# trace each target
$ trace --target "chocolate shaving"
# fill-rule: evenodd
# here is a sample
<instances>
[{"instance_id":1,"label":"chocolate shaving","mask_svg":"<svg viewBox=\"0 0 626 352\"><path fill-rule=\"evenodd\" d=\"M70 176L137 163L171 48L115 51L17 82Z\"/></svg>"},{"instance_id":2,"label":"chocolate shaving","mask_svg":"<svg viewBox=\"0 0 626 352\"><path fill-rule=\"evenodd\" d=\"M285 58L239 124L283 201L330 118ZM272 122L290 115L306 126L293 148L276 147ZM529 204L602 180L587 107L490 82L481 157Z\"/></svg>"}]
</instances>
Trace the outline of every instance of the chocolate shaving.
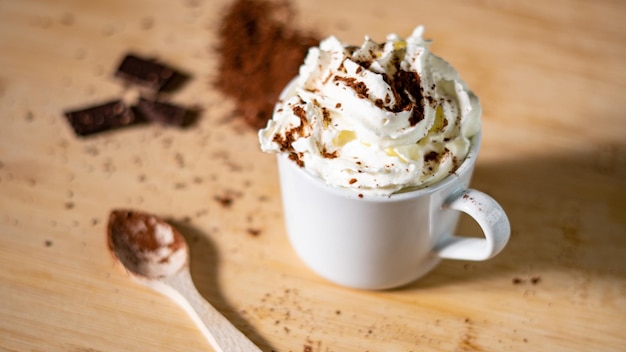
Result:
<instances>
[{"instance_id":1,"label":"chocolate shaving","mask_svg":"<svg viewBox=\"0 0 626 352\"><path fill-rule=\"evenodd\" d=\"M416 72L411 72L399 70L394 74L392 86L396 99L396 110L399 111L412 109L413 113L409 119L411 126L415 125L424 118L424 105L421 87L421 80L419 76Z\"/></svg>"},{"instance_id":2,"label":"chocolate shaving","mask_svg":"<svg viewBox=\"0 0 626 352\"><path fill-rule=\"evenodd\" d=\"M439 155L436 151L432 151L424 155L424 161L427 162L433 161L437 161L439 157Z\"/></svg>"},{"instance_id":3,"label":"chocolate shaving","mask_svg":"<svg viewBox=\"0 0 626 352\"><path fill-rule=\"evenodd\" d=\"M417 72L412 72L404 71L398 68L398 69L391 79L387 74L382 74L383 80L391 87L395 100L395 104L390 111L397 112L413 110L409 118L409 122L412 127L424 119L424 99L421 86L421 80Z\"/></svg>"}]
</instances>

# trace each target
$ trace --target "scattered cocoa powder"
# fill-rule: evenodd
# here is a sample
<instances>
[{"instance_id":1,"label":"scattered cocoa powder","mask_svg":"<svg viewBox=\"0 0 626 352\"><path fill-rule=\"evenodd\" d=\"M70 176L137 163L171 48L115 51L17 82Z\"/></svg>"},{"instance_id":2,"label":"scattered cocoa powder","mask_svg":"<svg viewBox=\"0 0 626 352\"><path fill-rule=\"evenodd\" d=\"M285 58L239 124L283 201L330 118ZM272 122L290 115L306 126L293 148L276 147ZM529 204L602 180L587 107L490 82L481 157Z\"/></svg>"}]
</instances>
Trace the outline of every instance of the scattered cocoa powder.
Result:
<instances>
[{"instance_id":1,"label":"scattered cocoa powder","mask_svg":"<svg viewBox=\"0 0 626 352\"><path fill-rule=\"evenodd\" d=\"M219 28L217 50L219 54L218 75L213 83L223 94L234 99L236 103L236 114L244 120L251 128L263 128L271 117L274 105L281 91L290 80L296 76L309 48L319 43L318 37L313 33L304 33L294 28L290 19L294 17L294 10L287 1L234 0L231 6L227 7Z\"/></svg>"},{"instance_id":2,"label":"scattered cocoa powder","mask_svg":"<svg viewBox=\"0 0 626 352\"><path fill-rule=\"evenodd\" d=\"M248 234L249 234L254 237L258 237L261 233L261 231L260 229L252 228L248 228L247 230Z\"/></svg>"},{"instance_id":3,"label":"scattered cocoa powder","mask_svg":"<svg viewBox=\"0 0 626 352\"><path fill-rule=\"evenodd\" d=\"M539 276L532 276L527 280L519 277L515 277L512 279L512 283L515 285L525 284L529 281L532 285L536 285L540 283L541 281L541 277Z\"/></svg>"},{"instance_id":4,"label":"scattered cocoa powder","mask_svg":"<svg viewBox=\"0 0 626 352\"><path fill-rule=\"evenodd\" d=\"M226 208L230 208L233 204L236 198L240 198L242 195L242 193L238 191L234 190L225 190L214 196L214 200L218 202L222 207Z\"/></svg>"},{"instance_id":5,"label":"scattered cocoa powder","mask_svg":"<svg viewBox=\"0 0 626 352\"><path fill-rule=\"evenodd\" d=\"M224 207L227 208L231 206L233 202L234 198L230 195L226 194L224 195L218 195L214 196L214 200L215 200L219 203Z\"/></svg>"}]
</instances>

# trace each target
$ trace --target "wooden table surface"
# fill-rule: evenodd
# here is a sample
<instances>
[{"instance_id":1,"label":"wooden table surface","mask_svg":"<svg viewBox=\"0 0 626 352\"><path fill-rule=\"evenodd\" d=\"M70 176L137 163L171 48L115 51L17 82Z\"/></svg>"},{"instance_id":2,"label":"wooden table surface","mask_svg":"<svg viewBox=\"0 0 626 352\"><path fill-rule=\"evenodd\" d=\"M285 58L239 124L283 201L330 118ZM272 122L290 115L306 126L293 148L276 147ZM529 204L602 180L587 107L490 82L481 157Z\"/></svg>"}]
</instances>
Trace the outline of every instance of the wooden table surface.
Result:
<instances>
[{"instance_id":1,"label":"wooden table surface","mask_svg":"<svg viewBox=\"0 0 626 352\"><path fill-rule=\"evenodd\" d=\"M211 349L186 314L170 300L131 281L106 250L105 229L109 210L121 207L141 209L173 220L191 241L192 275L202 295L265 351L625 351L626 343L626 2L617 1L444 1L440 2L389 0L382 2L303 0L294 3L297 26L359 45L366 33L379 40L392 31L406 37L417 24L426 25L426 37L435 39L431 49L454 64L484 103L484 137L473 185L501 202L512 222L512 236L507 248L495 259L484 262L445 261L425 278L401 289L381 292L358 291L332 285L309 271L291 250L283 228L275 159L259 151L256 133L231 116L235 105L208 84L215 75L216 27L226 2L194 0L154 1L0 0L0 351L203 351ZM193 75L172 100L203 109L197 124L185 130L146 125L81 139L74 136L61 112L128 93L111 74L122 55L130 50L157 57ZM478 227L464 218L458 231L475 235ZM233 199L229 207L218 200Z\"/></svg>"}]
</instances>

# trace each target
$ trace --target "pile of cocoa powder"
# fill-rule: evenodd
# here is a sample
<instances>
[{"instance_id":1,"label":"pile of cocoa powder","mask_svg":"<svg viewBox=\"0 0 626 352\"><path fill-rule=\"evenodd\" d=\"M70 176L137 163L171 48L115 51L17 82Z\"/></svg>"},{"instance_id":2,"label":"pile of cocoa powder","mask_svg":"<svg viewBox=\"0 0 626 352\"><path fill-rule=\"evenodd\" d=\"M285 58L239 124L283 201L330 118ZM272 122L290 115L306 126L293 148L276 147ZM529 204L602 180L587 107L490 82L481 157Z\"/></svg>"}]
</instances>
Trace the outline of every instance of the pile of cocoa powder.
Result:
<instances>
[{"instance_id":1,"label":"pile of cocoa powder","mask_svg":"<svg viewBox=\"0 0 626 352\"><path fill-rule=\"evenodd\" d=\"M240 117L250 126L256 129L263 127L271 117L274 105L281 91L290 80L296 76L309 48L319 44L318 36L313 33L305 33L293 28L294 10L287 1L236 0L226 9L219 28L218 51L219 55L218 75L214 85L225 95L234 99L236 103L236 116Z\"/></svg>"}]
</instances>

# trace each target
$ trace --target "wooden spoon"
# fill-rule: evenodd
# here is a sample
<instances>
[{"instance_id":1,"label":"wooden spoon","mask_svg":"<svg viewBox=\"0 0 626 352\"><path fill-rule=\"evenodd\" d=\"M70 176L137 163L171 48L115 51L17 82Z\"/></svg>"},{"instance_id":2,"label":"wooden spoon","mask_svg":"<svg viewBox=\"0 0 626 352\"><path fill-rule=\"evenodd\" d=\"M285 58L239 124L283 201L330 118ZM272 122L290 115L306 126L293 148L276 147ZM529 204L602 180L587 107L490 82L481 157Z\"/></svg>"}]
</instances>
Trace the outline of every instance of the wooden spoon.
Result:
<instances>
[{"instance_id":1,"label":"wooden spoon","mask_svg":"<svg viewBox=\"0 0 626 352\"><path fill-rule=\"evenodd\" d=\"M136 281L165 295L180 305L191 317L216 351L222 352L243 351L261 351L200 295L193 283L189 269L189 250L184 238L178 231L163 220L150 214L129 210L113 210L110 215L108 224L107 239L109 249Z\"/></svg>"}]
</instances>

